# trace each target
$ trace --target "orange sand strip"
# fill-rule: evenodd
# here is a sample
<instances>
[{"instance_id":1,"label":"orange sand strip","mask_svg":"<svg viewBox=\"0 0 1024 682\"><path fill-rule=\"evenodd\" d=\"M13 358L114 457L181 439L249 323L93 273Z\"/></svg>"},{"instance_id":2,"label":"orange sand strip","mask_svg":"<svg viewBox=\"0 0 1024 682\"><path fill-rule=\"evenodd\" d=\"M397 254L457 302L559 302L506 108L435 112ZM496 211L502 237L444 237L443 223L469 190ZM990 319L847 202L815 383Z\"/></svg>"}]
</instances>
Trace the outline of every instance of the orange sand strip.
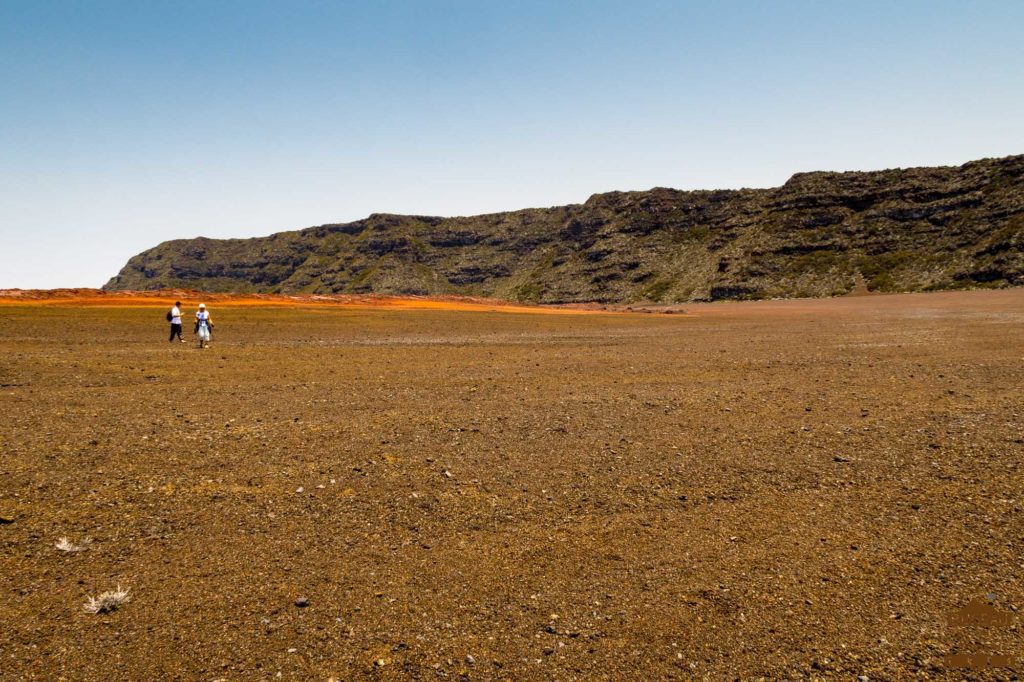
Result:
<instances>
[{"instance_id":1,"label":"orange sand strip","mask_svg":"<svg viewBox=\"0 0 1024 682\"><path fill-rule=\"evenodd\" d=\"M190 290L130 291L109 292L96 289L68 289L36 290L0 289L0 305L13 305L91 307L167 307L179 299L186 306L196 306L200 301L220 307L237 306L274 306L291 307L314 306L332 306L362 309L374 309L433 310L575 315L584 314L613 314L615 312L589 306L531 306L490 299L448 296L434 297L408 296L354 295L343 294L331 295L302 294L298 295L209 293Z\"/></svg>"}]
</instances>

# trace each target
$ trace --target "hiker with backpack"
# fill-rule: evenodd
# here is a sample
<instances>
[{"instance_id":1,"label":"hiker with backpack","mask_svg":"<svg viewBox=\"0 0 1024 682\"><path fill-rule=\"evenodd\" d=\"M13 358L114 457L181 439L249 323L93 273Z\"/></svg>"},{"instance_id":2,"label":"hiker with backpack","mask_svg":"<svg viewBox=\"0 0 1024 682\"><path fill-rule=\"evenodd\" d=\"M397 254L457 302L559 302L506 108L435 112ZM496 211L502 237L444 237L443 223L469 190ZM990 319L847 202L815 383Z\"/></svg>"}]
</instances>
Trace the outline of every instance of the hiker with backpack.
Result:
<instances>
[{"instance_id":1,"label":"hiker with backpack","mask_svg":"<svg viewBox=\"0 0 1024 682\"><path fill-rule=\"evenodd\" d=\"M176 336L181 343L186 343L182 337L182 324L180 307L182 303L178 300L166 315L166 319L170 324L170 331L169 342L173 342Z\"/></svg>"},{"instance_id":2,"label":"hiker with backpack","mask_svg":"<svg viewBox=\"0 0 1024 682\"><path fill-rule=\"evenodd\" d=\"M212 319L204 304L201 303L196 314L196 320L194 332L198 335L198 348L208 348L213 327Z\"/></svg>"}]
</instances>

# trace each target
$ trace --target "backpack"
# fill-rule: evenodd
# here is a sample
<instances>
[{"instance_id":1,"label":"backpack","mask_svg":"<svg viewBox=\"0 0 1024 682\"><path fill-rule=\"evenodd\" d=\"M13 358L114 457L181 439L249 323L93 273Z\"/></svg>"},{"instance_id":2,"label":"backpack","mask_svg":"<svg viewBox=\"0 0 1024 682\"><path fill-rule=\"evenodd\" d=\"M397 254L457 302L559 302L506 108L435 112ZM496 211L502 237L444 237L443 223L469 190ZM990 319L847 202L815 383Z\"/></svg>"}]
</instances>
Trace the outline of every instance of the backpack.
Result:
<instances>
[{"instance_id":1,"label":"backpack","mask_svg":"<svg viewBox=\"0 0 1024 682\"><path fill-rule=\"evenodd\" d=\"M166 319L169 323L172 319L172 314L170 310L166 313Z\"/></svg>"}]
</instances>

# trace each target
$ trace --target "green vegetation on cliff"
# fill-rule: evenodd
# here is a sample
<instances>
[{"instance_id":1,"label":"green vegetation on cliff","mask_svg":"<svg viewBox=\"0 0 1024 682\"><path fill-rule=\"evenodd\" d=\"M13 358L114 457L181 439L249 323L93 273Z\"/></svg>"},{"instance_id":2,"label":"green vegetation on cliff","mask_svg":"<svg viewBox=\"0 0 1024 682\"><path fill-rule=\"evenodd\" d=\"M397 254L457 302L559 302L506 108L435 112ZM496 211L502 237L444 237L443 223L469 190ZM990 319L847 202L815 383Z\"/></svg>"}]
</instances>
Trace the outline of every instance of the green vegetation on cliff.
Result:
<instances>
[{"instance_id":1,"label":"green vegetation on cliff","mask_svg":"<svg viewBox=\"0 0 1024 682\"><path fill-rule=\"evenodd\" d=\"M331 224L257 238L221 240L202 238L166 242L132 258L105 289L195 288L209 291L422 294L459 294L538 302L661 302L801 296L829 296L850 292L859 273L874 291L905 291L1024 285L1024 155L972 162L962 166L837 173L800 173L778 188L686 192L662 188L595 195L580 205L451 218L378 214L349 224Z\"/></svg>"}]
</instances>

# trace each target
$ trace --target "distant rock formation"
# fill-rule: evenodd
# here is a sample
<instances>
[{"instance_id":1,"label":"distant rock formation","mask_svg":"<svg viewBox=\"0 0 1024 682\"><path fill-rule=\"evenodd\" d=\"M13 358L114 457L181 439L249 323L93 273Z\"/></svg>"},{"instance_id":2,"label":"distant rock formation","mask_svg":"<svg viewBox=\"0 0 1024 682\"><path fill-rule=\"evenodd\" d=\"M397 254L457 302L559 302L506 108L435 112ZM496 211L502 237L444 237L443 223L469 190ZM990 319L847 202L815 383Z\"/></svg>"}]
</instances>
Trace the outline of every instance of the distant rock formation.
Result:
<instances>
[{"instance_id":1,"label":"distant rock formation","mask_svg":"<svg viewBox=\"0 0 1024 682\"><path fill-rule=\"evenodd\" d=\"M849 293L858 281L872 291L908 291L1024 285L1024 155L970 162L962 166L859 172L800 172L779 188L706 191L653 190L592 195L584 204L455 218L377 214L353 223L325 225L250 239L190 239L165 242L130 259L104 289L189 288L224 292L318 293L455 294L544 303L587 302L630 303L829 296Z\"/></svg>"}]
</instances>

